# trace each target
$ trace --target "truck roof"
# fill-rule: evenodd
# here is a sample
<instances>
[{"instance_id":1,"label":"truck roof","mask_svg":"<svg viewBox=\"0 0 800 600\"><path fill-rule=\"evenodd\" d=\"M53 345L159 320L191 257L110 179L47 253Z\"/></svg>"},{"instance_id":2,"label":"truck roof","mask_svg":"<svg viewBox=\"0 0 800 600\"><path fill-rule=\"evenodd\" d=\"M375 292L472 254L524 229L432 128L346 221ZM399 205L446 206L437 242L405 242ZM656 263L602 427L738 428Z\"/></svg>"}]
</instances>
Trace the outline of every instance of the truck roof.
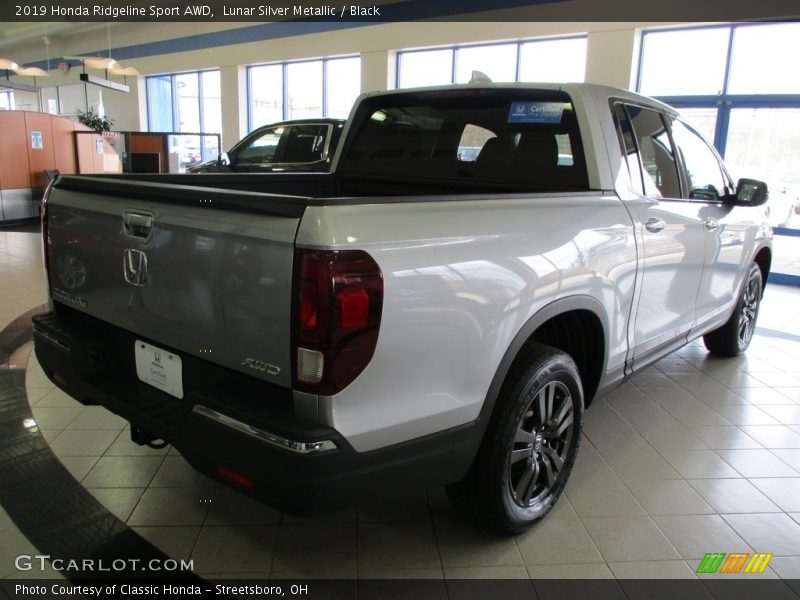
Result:
<instances>
[{"instance_id":1,"label":"truck roof","mask_svg":"<svg viewBox=\"0 0 800 600\"><path fill-rule=\"evenodd\" d=\"M389 96L399 94L410 94L428 92L466 90L478 90L482 89L491 90L505 89L512 90L530 89L541 90L561 90L573 97L576 96L618 98L656 106L673 115L677 114L674 108L655 99L625 89L593 83L579 83L575 82L563 83L531 82L506 82L482 83L453 84L368 92L362 95L361 99L369 97Z\"/></svg>"}]
</instances>

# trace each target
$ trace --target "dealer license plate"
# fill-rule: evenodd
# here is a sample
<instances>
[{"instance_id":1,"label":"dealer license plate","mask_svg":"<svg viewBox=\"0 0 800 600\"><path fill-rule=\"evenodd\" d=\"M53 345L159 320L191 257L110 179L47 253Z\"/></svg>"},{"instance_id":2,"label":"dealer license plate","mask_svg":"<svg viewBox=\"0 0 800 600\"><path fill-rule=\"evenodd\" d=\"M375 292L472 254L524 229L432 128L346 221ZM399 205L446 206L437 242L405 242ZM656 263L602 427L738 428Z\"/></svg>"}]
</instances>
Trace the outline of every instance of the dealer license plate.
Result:
<instances>
[{"instance_id":1,"label":"dealer license plate","mask_svg":"<svg viewBox=\"0 0 800 600\"><path fill-rule=\"evenodd\" d=\"M173 353L138 340L135 343L135 358L137 374L140 380L177 398L183 399L182 370L182 362L180 357Z\"/></svg>"}]
</instances>

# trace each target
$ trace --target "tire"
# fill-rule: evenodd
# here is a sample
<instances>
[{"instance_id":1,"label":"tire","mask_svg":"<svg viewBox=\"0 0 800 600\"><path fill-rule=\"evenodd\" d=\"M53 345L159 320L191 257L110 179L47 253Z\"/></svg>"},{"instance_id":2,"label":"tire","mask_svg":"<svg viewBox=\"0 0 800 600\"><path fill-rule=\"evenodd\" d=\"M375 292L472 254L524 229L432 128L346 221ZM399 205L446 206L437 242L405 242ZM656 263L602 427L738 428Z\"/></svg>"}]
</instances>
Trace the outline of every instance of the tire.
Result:
<instances>
[{"instance_id":1,"label":"tire","mask_svg":"<svg viewBox=\"0 0 800 600\"><path fill-rule=\"evenodd\" d=\"M745 352L750 344L755 328L761 301L763 288L761 271L757 264L751 264L742 292L733 313L727 322L719 328L705 335L703 339L706 347L712 354L725 357L737 356Z\"/></svg>"},{"instance_id":2,"label":"tire","mask_svg":"<svg viewBox=\"0 0 800 600\"><path fill-rule=\"evenodd\" d=\"M503 385L477 457L465 479L446 488L447 494L456 507L483 526L502 533L518 534L543 519L555 504L563 490L574 464L580 442L584 404L582 387L577 367L570 356L554 348L532 343L519 357Z\"/></svg>"}]
</instances>

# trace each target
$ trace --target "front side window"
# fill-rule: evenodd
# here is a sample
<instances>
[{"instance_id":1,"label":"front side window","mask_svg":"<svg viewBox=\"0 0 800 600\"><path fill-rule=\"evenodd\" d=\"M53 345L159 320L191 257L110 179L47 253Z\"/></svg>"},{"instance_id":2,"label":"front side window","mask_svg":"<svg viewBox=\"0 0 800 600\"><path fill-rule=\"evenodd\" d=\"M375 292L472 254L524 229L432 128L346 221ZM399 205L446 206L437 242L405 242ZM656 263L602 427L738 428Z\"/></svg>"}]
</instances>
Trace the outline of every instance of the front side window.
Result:
<instances>
[{"instance_id":1,"label":"front side window","mask_svg":"<svg viewBox=\"0 0 800 600\"><path fill-rule=\"evenodd\" d=\"M675 120L672 124L672 130L673 138L681 160L682 171L686 185L686 196L690 199L717 201L727 192L724 177L717 159L713 152L697 133L690 129L679 120Z\"/></svg>"},{"instance_id":2,"label":"front side window","mask_svg":"<svg viewBox=\"0 0 800 600\"><path fill-rule=\"evenodd\" d=\"M284 127L269 128L256 137L249 143L239 150L237 150L234 160L236 164L240 165L247 164L265 164L274 162L276 153L282 136L285 129Z\"/></svg>"},{"instance_id":3,"label":"front side window","mask_svg":"<svg viewBox=\"0 0 800 600\"><path fill-rule=\"evenodd\" d=\"M681 193L676 165L671 143L665 123L661 115L658 111L629 104L626 108L632 125L641 159L645 196L652 198L681 198Z\"/></svg>"}]
</instances>

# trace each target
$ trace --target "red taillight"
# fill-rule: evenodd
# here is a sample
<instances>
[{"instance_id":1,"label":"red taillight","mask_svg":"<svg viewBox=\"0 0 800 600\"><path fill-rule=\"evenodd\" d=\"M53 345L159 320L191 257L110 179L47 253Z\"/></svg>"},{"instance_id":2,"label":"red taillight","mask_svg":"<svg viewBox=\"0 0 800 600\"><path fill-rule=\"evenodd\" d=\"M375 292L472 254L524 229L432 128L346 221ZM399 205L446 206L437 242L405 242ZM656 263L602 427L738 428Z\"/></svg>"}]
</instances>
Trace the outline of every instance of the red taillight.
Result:
<instances>
[{"instance_id":1,"label":"red taillight","mask_svg":"<svg viewBox=\"0 0 800 600\"><path fill-rule=\"evenodd\" d=\"M294 386L300 390L323 395L333 395L346 387L362 372L372 357L377 341L383 302L383 281L380 269L373 259L364 251L319 251L298 249L295 266L295 289L296 309L293 350Z\"/></svg>"},{"instance_id":2,"label":"red taillight","mask_svg":"<svg viewBox=\"0 0 800 600\"><path fill-rule=\"evenodd\" d=\"M302 299L300 309L300 328L305 331L315 331L317 324L317 311L316 298L314 292L310 290L301 295Z\"/></svg>"},{"instance_id":3,"label":"red taillight","mask_svg":"<svg viewBox=\"0 0 800 600\"><path fill-rule=\"evenodd\" d=\"M339 290L336 295L338 314L338 324L343 329L357 329L365 327L369 319L370 300L368 292L362 287L347 286Z\"/></svg>"},{"instance_id":4,"label":"red taillight","mask_svg":"<svg viewBox=\"0 0 800 600\"><path fill-rule=\"evenodd\" d=\"M300 289L299 300L300 304L299 323L300 330L307 333L317 332L320 325L324 325L325 313L327 309L327 290L329 273L324 262L320 260L315 256L309 256L300 261L299 269L300 281Z\"/></svg>"}]
</instances>

